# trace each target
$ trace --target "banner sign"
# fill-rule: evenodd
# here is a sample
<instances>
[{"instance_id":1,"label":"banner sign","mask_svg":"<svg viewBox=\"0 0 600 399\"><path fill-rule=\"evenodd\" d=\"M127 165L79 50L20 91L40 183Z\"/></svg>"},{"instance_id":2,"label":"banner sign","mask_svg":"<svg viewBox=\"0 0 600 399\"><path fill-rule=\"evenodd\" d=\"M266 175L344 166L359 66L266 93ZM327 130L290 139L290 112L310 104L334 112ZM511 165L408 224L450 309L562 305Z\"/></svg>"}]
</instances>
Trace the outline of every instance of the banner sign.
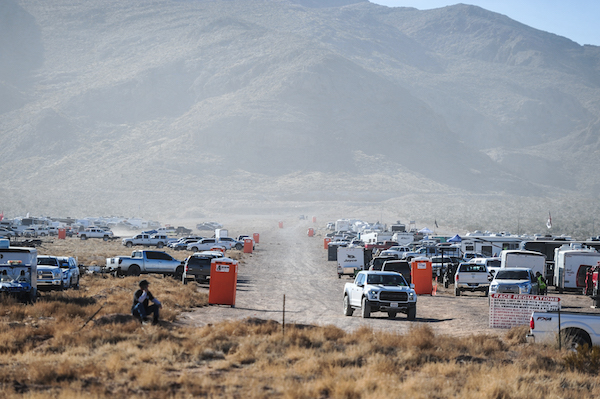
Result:
<instances>
[{"instance_id":1,"label":"banner sign","mask_svg":"<svg viewBox=\"0 0 600 399\"><path fill-rule=\"evenodd\" d=\"M523 325L528 325L532 314L535 311L545 312L546 311L558 311L560 308L560 298L556 297L522 294L497 294L490 294L489 321L490 328L510 328Z\"/></svg>"}]
</instances>

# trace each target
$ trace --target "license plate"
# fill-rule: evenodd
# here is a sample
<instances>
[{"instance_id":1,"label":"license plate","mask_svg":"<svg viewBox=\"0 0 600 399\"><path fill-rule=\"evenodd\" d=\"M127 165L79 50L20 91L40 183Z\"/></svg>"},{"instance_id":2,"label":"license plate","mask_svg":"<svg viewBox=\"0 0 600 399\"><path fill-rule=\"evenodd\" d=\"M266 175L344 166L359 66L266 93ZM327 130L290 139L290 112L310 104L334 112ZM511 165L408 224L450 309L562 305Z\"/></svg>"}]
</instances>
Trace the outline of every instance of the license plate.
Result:
<instances>
[{"instance_id":1,"label":"license plate","mask_svg":"<svg viewBox=\"0 0 600 399\"><path fill-rule=\"evenodd\" d=\"M398 307L398 303L391 303L390 306L394 308L397 308Z\"/></svg>"}]
</instances>

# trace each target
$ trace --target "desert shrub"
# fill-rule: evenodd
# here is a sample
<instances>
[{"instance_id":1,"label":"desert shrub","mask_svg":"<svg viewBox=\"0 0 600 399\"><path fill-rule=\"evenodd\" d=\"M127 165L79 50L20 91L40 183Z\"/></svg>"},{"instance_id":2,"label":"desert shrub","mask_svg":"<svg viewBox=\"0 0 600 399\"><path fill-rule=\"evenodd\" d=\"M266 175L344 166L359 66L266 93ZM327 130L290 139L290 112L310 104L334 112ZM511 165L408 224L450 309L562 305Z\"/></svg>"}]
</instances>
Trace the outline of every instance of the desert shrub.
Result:
<instances>
[{"instance_id":1,"label":"desert shrub","mask_svg":"<svg viewBox=\"0 0 600 399\"><path fill-rule=\"evenodd\" d=\"M578 346L576 351L568 354L564 357L564 365L571 370L597 375L600 370L600 346L595 346L589 347L588 345Z\"/></svg>"}]
</instances>

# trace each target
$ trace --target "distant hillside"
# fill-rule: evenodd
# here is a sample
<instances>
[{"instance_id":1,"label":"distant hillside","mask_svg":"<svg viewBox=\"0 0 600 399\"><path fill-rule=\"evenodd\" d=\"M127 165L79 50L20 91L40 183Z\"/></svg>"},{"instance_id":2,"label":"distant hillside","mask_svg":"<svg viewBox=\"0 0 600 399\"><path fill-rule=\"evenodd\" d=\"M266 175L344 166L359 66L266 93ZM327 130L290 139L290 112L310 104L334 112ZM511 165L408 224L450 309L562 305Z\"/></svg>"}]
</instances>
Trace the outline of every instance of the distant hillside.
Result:
<instances>
[{"instance_id":1,"label":"distant hillside","mask_svg":"<svg viewBox=\"0 0 600 399\"><path fill-rule=\"evenodd\" d=\"M535 29L479 7L460 5L425 11L408 8L389 8L358 0L298 1L187 0L88 0L83 2L6 0L0 3L0 168L5 184L0 190L0 199L15 209L81 210L85 211L161 209L167 206L189 209L191 201L211 201L214 195L283 195L280 186L313 200L328 189L343 198L348 190L373 190L372 201L396 198L408 192L427 192L532 196L599 195L600 176L591 172L598 163L600 99L600 49Z\"/></svg>"}]
</instances>

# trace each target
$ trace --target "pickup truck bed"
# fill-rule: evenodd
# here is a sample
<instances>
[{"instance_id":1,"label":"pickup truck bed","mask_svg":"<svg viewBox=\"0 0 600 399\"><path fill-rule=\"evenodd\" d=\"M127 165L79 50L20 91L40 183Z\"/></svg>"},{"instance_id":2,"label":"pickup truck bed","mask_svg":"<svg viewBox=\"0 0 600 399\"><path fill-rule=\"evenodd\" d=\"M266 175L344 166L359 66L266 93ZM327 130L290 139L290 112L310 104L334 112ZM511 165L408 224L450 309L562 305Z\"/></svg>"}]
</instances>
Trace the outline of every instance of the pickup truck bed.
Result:
<instances>
[{"instance_id":1,"label":"pickup truck bed","mask_svg":"<svg viewBox=\"0 0 600 399\"><path fill-rule=\"evenodd\" d=\"M568 312L560 312L560 320L561 340L564 346L569 347L576 347L583 344L594 345L600 345L600 314L596 313ZM548 343L557 342L559 317L558 312L533 312L530 322L530 332L527 336L527 339L532 342L543 342Z\"/></svg>"}]
</instances>

